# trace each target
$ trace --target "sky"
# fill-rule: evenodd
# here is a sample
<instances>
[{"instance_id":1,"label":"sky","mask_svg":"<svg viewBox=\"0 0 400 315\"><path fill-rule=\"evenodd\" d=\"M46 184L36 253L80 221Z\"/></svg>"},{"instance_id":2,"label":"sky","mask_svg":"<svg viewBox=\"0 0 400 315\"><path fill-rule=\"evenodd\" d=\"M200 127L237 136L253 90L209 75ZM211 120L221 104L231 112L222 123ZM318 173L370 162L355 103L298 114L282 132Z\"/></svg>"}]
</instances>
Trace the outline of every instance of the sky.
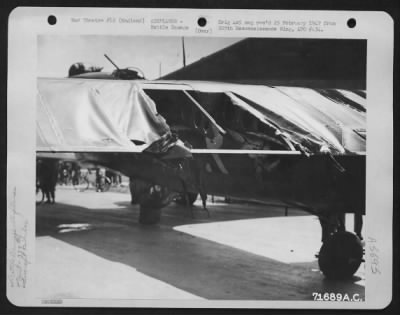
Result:
<instances>
[{"instance_id":1,"label":"sky","mask_svg":"<svg viewBox=\"0 0 400 315\"><path fill-rule=\"evenodd\" d=\"M77 36L41 35L38 39L38 77L66 77L70 66L74 63L81 62L103 67L103 71L114 71L114 66L104 57L105 53L114 61L119 68L136 67L142 70L147 79L155 79L161 76L165 75L182 67L183 63L182 52L182 37L111 36L93 35ZM216 38L188 37L184 38L186 54L186 64L188 65L206 56L233 44L242 39L234 38Z\"/></svg>"}]
</instances>

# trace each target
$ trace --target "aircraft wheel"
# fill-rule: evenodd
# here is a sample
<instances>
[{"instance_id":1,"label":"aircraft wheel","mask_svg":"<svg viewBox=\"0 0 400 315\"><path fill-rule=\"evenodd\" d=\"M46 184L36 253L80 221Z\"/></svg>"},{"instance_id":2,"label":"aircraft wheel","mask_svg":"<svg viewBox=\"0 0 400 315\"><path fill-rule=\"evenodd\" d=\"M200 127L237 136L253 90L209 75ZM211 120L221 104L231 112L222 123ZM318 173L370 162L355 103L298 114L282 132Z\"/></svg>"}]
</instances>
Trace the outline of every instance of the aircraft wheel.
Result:
<instances>
[{"instance_id":1,"label":"aircraft wheel","mask_svg":"<svg viewBox=\"0 0 400 315\"><path fill-rule=\"evenodd\" d=\"M178 196L175 200L176 203L182 205L186 205L186 200L185 195L186 194L182 193L178 195ZM193 203L197 200L198 194L199 193L192 193L190 192L188 193L189 205L193 205Z\"/></svg>"},{"instance_id":2,"label":"aircraft wheel","mask_svg":"<svg viewBox=\"0 0 400 315\"><path fill-rule=\"evenodd\" d=\"M169 192L168 188L157 185L149 185L147 190L143 192L139 195L140 206L139 223L148 225L152 224L156 224L160 221L161 215L161 208L169 204L172 198L172 194Z\"/></svg>"},{"instance_id":3,"label":"aircraft wheel","mask_svg":"<svg viewBox=\"0 0 400 315\"><path fill-rule=\"evenodd\" d=\"M363 259L363 249L360 239L354 234L346 231L342 231L333 234L324 242L319 252L318 261L320 269L327 278L332 279L346 279L351 278L358 269Z\"/></svg>"},{"instance_id":4,"label":"aircraft wheel","mask_svg":"<svg viewBox=\"0 0 400 315\"><path fill-rule=\"evenodd\" d=\"M140 224L149 225L159 224L161 217L161 208L149 207L148 207L141 205L140 208L139 218L139 222Z\"/></svg>"}]
</instances>

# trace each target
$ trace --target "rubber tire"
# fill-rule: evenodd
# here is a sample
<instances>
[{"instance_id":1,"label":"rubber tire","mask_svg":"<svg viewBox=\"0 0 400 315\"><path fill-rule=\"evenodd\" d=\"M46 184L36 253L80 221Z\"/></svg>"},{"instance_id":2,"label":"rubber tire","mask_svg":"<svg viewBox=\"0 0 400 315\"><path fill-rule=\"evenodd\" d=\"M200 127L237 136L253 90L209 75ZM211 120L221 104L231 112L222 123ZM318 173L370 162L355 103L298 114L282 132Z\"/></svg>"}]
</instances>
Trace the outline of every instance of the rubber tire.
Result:
<instances>
[{"instance_id":1,"label":"rubber tire","mask_svg":"<svg viewBox=\"0 0 400 315\"><path fill-rule=\"evenodd\" d=\"M175 200L175 202L180 205L186 205L186 199L184 193L181 193ZM188 193L189 205L193 205L195 201L196 201L198 197L198 193L192 193L190 192Z\"/></svg>"},{"instance_id":2,"label":"rubber tire","mask_svg":"<svg viewBox=\"0 0 400 315\"><path fill-rule=\"evenodd\" d=\"M140 208L139 218L139 222L140 224L149 225L159 224L161 217L161 208L148 207L141 205Z\"/></svg>"},{"instance_id":3,"label":"rubber tire","mask_svg":"<svg viewBox=\"0 0 400 315\"><path fill-rule=\"evenodd\" d=\"M161 219L161 209L169 204L171 200L170 194L168 188L164 187L158 186L158 190L155 189L156 185L147 184L141 188L145 188L139 191L139 201L140 205L139 222L140 224L149 225L154 225L159 223Z\"/></svg>"},{"instance_id":4,"label":"rubber tire","mask_svg":"<svg viewBox=\"0 0 400 315\"><path fill-rule=\"evenodd\" d=\"M358 269L363 259L363 249L360 239L354 234L346 231L342 231L333 234L323 244L319 252L318 261L321 272L322 271L326 278L336 280L350 279Z\"/></svg>"}]
</instances>

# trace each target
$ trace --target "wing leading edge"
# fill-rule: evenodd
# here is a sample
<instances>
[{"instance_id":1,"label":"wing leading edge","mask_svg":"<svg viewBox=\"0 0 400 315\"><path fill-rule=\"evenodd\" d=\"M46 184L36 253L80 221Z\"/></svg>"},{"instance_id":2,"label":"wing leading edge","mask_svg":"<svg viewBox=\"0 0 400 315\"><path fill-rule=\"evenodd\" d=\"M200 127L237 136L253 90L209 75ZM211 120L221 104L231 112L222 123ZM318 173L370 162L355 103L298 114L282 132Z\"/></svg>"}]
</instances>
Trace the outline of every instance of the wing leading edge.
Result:
<instances>
[{"instance_id":1,"label":"wing leading edge","mask_svg":"<svg viewBox=\"0 0 400 315\"><path fill-rule=\"evenodd\" d=\"M349 91L337 90L344 97L338 100L328 97L320 91L308 88L274 87L213 82L180 81L112 80L68 79L51 79L39 78L38 83L37 110L37 151L46 152L142 152L157 141L162 141L170 131L169 123L157 111L157 104L147 95L146 91L180 91L203 112L220 133L225 133L224 127L220 125L211 108L218 111L218 103L207 97L216 93L221 93L227 96L234 106L238 106L275 130L276 135L285 139L288 144L288 151L304 150L311 154L320 152L322 148L327 148L332 154L364 153L366 141L365 137L366 113L361 109L366 108L365 99ZM345 102L351 96L353 102L363 100L359 108Z\"/></svg>"}]
</instances>

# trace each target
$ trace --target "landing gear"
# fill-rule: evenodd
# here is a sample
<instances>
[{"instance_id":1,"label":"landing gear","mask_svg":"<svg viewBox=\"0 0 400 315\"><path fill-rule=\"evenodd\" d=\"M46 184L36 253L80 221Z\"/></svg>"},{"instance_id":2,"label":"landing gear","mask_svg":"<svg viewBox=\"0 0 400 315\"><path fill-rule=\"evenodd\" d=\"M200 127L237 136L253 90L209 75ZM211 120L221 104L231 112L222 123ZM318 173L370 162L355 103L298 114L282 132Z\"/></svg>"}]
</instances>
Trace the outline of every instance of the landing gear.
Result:
<instances>
[{"instance_id":1,"label":"landing gear","mask_svg":"<svg viewBox=\"0 0 400 315\"><path fill-rule=\"evenodd\" d=\"M150 184L142 181L136 180L131 179L130 188L131 188L132 198L134 197L136 202L140 204L139 223L147 225L153 225L159 223L161 216L161 209L170 203L172 199L173 194L169 192L168 188L155 184Z\"/></svg>"},{"instance_id":2,"label":"landing gear","mask_svg":"<svg viewBox=\"0 0 400 315\"><path fill-rule=\"evenodd\" d=\"M358 212L354 213L354 233L346 231L346 220L344 212L329 212L322 216L319 217L322 229L322 240L323 244L318 255L317 256L320 269L327 278L332 279L350 279L358 269L363 259L364 250L363 249L361 232L362 228L362 213Z\"/></svg>"},{"instance_id":3,"label":"landing gear","mask_svg":"<svg viewBox=\"0 0 400 315\"><path fill-rule=\"evenodd\" d=\"M170 201L170 194L167 188L157 185L149 185L148 193L139 195L140 210L139 217L139 223L147 225L153 225L159 223L161 216L161 208L167 205Z\"/></svg>"},{"instance_id":4,"label":"landing gear","mask_svg":"<svg viewBox=\"0 0 400 315\"><path fill-rule=\"evenodd\" d=\"M327 278L332 279L350 279L358 269L363 259L363 248L360 239L355 234L345 231L340 231L333 234L325 240L320 250L318 257L318 261L320 269Z\"/></svg>"}]
</instances>

